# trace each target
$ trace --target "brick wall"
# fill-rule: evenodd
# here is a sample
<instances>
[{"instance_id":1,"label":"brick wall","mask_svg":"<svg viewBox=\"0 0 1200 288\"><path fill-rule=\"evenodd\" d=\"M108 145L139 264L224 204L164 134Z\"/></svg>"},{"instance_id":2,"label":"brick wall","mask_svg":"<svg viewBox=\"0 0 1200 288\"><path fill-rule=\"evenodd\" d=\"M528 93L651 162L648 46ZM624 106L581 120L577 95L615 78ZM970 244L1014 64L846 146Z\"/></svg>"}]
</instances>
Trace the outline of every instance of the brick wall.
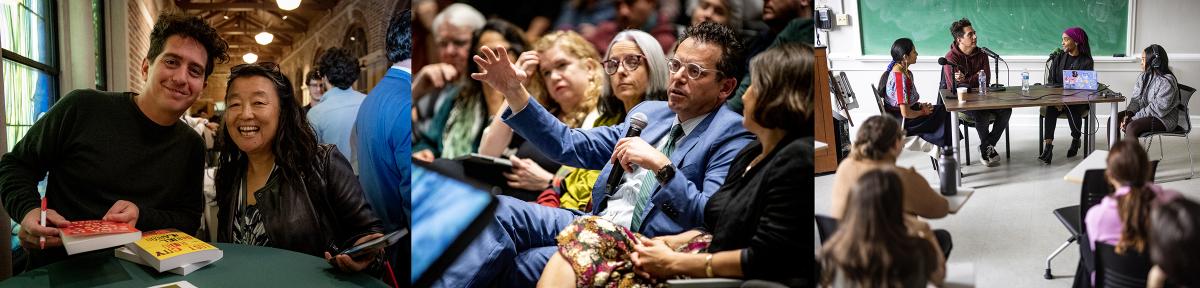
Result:
<instances>
[{"instance_id":1,"label":"brick wall","mask_svg":"<svg viewBox=\"0 0 1200 288\"><path fill-rule=\"evenodd\" d=\"M279 63L283 72L291 79L298 95L307 95L307 88L302 84L304 74L313 69L316 53L334 47L340 47L347 32L355 26L361 27L365 30L368 52L358 60L365 66L366 74L354 87L362 92L377 84L391 64L387 61L383 43L388 23L394 9L400 9L399 0L349 0L339 2L329 15L320 19L305 33L294 41L289 53L284 55Z\"/></svg>"},{"instance_id":2,"label":"brick wall","mask_svg":"<svg viewBox=\"0 0 1200 288\"><path fill-rule=\"evenodd\" d=\"M149 46L149 35L161 10L178 11L173 2L160 0L129 0L128 5L128 16L127 20L128 38L128 55L129 87L131 91L140 93L144 87L145 83L141 73L141 63L145 59Z\"/></svg>"}]
</instances>

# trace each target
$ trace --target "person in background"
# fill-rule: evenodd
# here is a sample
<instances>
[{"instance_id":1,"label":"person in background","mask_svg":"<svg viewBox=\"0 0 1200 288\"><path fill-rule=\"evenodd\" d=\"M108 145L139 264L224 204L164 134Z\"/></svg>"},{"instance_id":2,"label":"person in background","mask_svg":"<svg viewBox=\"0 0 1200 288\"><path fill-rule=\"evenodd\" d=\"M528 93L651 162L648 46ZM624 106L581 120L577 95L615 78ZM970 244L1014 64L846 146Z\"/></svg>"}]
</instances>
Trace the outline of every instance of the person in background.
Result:
<instances>
[{"instance_id":1,"label":"person in background","mask_svg":"<svg viewBox=\"0 0 1200 288\"><path fill-rule=\"evenodd\" d=\"M383 221L384 231L389 232L411 227L411 134L412 123L403 112L411 109L412 14L410 10L397 10L389 22L385 43L386 57L393 65L389 68L381 81L371 90L359 111L355 124L358 159L359 179L370 206ZM411 248L408 243L401 242L386 249L385 253L393 272L399 275L397 280L407 279L410 263Z\"/></svg>"},{"instance_id":2,"label":"person in background","mask_svg":"<svg viewBox=\"0 0 1200 288\"><path fill-rule=\"evenodd\" d=\"M1082 239L1081 244L1086 244L1088 249L1081 249L1081 253L1092 254L1096 243L1105 243L1114 246L1115 253L1122 254L1129 252L1145 253L1152 235L1153 228L1150 222L1150 215L1153 207L1179 197L1179 191L1164 188L1152 182L1150 163L1146 153L1135 139L1120 140L1108 154L1105 175L1109 184L1117 190L1102 199L1100 203L1089 209L1084 220L1088 239ZM1087 272L1096 270L1091 257L1081 257Z\"/></svg>"},{"instance_id":3,"label":"person in background","mask_svg":"<svg viewBox=\"0 0 1200 288\"><path fill-rule=\"evenodd\" d=\"M349 50L342 48L333 48L328 50L323 54L320 66L321 74L330 85L330 89L322 95L322 103L306 113L316 133L319 143L335 144L341 153L351 158L351 162L356 162L353 158L354 154L350 142L350 138L355 119L361 104L366 95L352 89L352 85L357 81L359 76L358 61L351 55Z\"/></svg>"},{"instance_id":4,"label":"person in background","mask_svg":"<svg viewBox=\"0 0 1200 288\"><path fill-rule=\"evenodd\" d=\"M678 276L711 278L715 277L755 279L783 282L790 286L805 285L792 265L806 253L793 246L808 234L800 225L803 216L793 212L803 205L805 195L795 193L813 185L813 178L795 176L812 174L813 132L811 87L795 83L813 83L815 57L810 46L798 44L788 44L764 52L751 61L752 86L745 98L748 112L743 119L743 126L758 138L738 153L722 186L705 205L704 226L681 233L646 239L622 226L595 216L576 219L558 234L559 250L546 266L538 286L561 287L623 285L629 282L648 285ZM634 263L633 267L618 264L626 261Z\"/></svg>"},{"instance_id":5,"label":"person in background","mask_svg":"<svg viewBox=\"0 0 1200 288\"><path fill-rule=\"evenodd\" d=\"M1144 49L1141 57L1142 73L1134 84L1134 90L1125 111L1118 112L1117 117L1120 121L1120 126L1125 135L1136 138L1147 132L1153 132L1174 131L1181 128L1188 123L1187 114L1184 110L1186 103L1181 103L1177 78L1169 67L1167 52L1159 44L1153 44Z\"/></svg>"},{"instance_id":6,"label":"person in background","mask_svg":"<svg viewBox=\"0 0 1200 288\"><path fill-rule=\"evenodd\" d=\"M329 251L339 251L383 236L381 222L366 200L362 189L347 160L333 145L319 144L293 92L290 80L280 73L275 63L262 62L235 66L231 69L226 91L227 113L221 137L233 145L226 145L221 154L215 181L218 205L218 242L271 247L322 257L341 270L355 272L370 268L378 276L382 261L378 249L356 259L343 254L331 255Z\"/></svg>"},{"instance_id":7,"label":"person in background","mask_svg":"<svg viewBox=\"0 0 1200 288\"><path fill-rule=\"evenodd\" d=\"M569 0L567 1L562 1L562 7L557 19L554 24L554 29L561 30L578 30L581 34L588 33L594 33L595 27L595 23L601 23L613 20L617 14L615 0Z\"/></svg>"},{"instance_id":8,"label":"person in background","mask_svg":"<svg viewBox=\"0 0 1200 288\"><path fill-rule=\"evenodd\" d=\"M941 286L945 278L945 264L935 245L931 245L928 224L908 221L903 203L907 202L902 176L892 167L867 170L856 180L849 198L846 212L839 224L839 228L820 249L822 287L924 287L931 283L936 286Z\"/></svg>"},{"instance_id":9,"label":"person in background","mask_svg":"<svg viewBox=\"0 0 1200 288\"><path fill-rule=\"evenodd\" d=\"M453 107L455 100L468 80L461 76L468 68L468 55L472 54L471 47L472 35L485 25L486 21L482 14L470 6L462 3L455 3L448 6L433 18L432 26L440 62L417 68L412 84L414 136L413 147L413 157L431 163L440 153L440 146L449 113L440 113Z\"/></svg>"},{"instance_id":10,"label":"person in background","mask_svg":"<svg viewBox=\"0 0 1200 288\"><path fill-rule=\"evenodd\" d=\"M814 12L811 0L763 0L761 10L761 18L768 27L764 33L759 33L746 43L750 57L768 49L786 43L804 43L812 45L814 41L814 31L815 23L812 18ZM727 102L728 107L740 114L743 110L741 96L745 92L750 82L748 78L744 78L739 81L739 86ZM753 1L743 3L744 6ZM744 22L743 27L747 28Z\"/></svg>"},{"instance_id":11,"label":"person in background","mask_svg":"<svg viewBox=\"0 0 1200 288\"><path fill-rule=\"evenodd\" d=\"M598 49L600 54L605 54L607 46L618 32L628 29L636 29L644 31L654 36L659 42L661 47L673 47L676 38L674 25L658 10L659 2L652 0L619 0L617 4L617 16L616 20L601 23L592 31L580 29L580 33Z\"/></svg>"},{"instance_id":12,"label":"person in background","mask_svg":"<svg viewBox=\"0 0 1200 288\"><path fill-rule=\"evenodd\" d=\"M616 36L608 49L602 64L604 72L608 75L608 80L601 93L597 107L599 117L592 123L592 127L612 126L624 121L629 111L644 101L666 101L668 76L666 58L654 37L639 30L626 30ZM555 179L555 185L538 197L538 203L550 207L559 207L587 212L591 211L591 191L602 171L564 166L555 175L566 175Z\"/></svg>"},{"instance_id":13,"label":"person in background","mask_svg":"<svg viewBox=\"0 0 1200 288\"><path fill-rule=\"evenodd\" d=\"M150 31L148 49L140 65L140 75L146 84L142 93L77 90L68 93L31 127L27 133L0 161L0 197L11 219L20 223L18 234L27 261L15 261L19 264L29 263L28 270L67 258L58 229L68 224L70 220L103 220L127 223L142 231L173 228L193 235L198 231L205 199L202 191L204 144L197 133L180 120L200 95L216 64L228 61L227 42L202 19L192 16L163 12ZM46 224L42 225L37 184L51 172L44 197L47 201ZM44 249L39 242L39 237L45 237Z\"/></svg>"},{"instance_id":14,"label":"person in background","mask_svg":"<svg viewBox=\"0 0 1200 288\"><path fill-rule=\"evenodd\" d=\"M1173 200L1160 205L1151 212L1150 220L1151 228L1149 241L1147 244L1152 262L1157 265L1151 270L1147 285L1154 288L1173 287L1164 284L1170 283L1180 287L1200 287L1200 274L1194 272L1200 269L1200 248L1195 244L1200 243L1200 204L1183 197L1179 197Z\"/></svg>"},{"instance_id":15,"label":"person in background","mask_svg":"<svg viewBox=\"0 0 1200 288\"><path fill-rule=\"evenodd\" d=\"M832 191L831 217L844 220L854 192L853 187L861 176L868 171L879 168L888 168L895 169L895 173L900 176L903 192L905 219L911 229L930 226L916 216L931 219L938 219L947 216L949 212L949 204L947 200L931 188L930 184L913 167L903 168L896 165L896 160L902 150L905 134L896 120L885 116L873 116L861 124L849 157L840 163L835 175ZM932 244L941 251L942 259L949 256L952 246L952 239L947 231L939 229L934 231L926 231ZM913 233L922 232L914 230Z\"/></svg>"},{"instance_id":16,"label":"person in background","mask_svg":"<svg viewBox=\"0 0 1200 288\"><path fill-rule=\"evenodd\" d=\"M305 78L305 83L308 90L308 94L309 100L308 104L304 106L305 112L307 113L322 100L322 95L326 92L325 80L320 72L320 68L318 67L308 72Z\"/></svg>"},{"instance_id":17,"label":"person in background","mask_svg":"<svg viewBox=\"0 0 1200 288\"><path fill-rule=\"evenodd\" d=\"M1094 64L1091 53L1088 37L1085 31L1079 27L1073 27L1065 30L1062 34L1062 52L1048 60L1051 64L1046 83L1051 86L1062 86L1062 75L1064 70L1094 70ZM1088 112L1088 105L1084 104L1056 106L1045 107L1043 123L1044 147L1039 158L1044 164L1050 164L1053 157L1053 147L1054 133L1059 116L1066 113L1070 127L1072 140L1067 153L1068 158L1076 156L1081 144L1082 116Z\"/></svg>"},{"instance_id":18,"label":"person in background","mask_svg":"<svg viewBox=\"0 0 1200 288\"><path fill-rule=\"evenodd\" d=\"M939 97L937 104L921 103L910 67L916 63L918 54L912 40L908 38L901 38L896 40L892 46L891 53L893 61L881 79L879 87L885 92L884 103L885 109L891 116L901 120L907 136L914 135L918 136L923 140L939 147L931 150L932 161L936 164L942 148L951 146L950 136L947 132L951 129L949 121L950 113L945 110L945 106Z\"/></svg>"},{"instance_id":19,"label":"person in background","mask_svg":"<svg viewBox=\"0 0 1200 288\"><path fill-rule=\"evenodd\" d=\"M950 32L954 40L945 56L948 61L957 65L945 65L942 70L940 89L952 89L956 87L966 87L972 89L988 89L979 86L979 77L990 77L991 73L988 63L988 56L977 47L977 33L968 19L964 18L951 24ZM1003 109L975 110L963 112L974 124L980 142L979 151L981 161L988 167L994 167L1000 164L995 146L1001 138L1007 129L1012 112L1011 108ZM958 127L949 127L954 130ZM958 117L953 115L948 117Z\"/></svg>"}]
</instances>

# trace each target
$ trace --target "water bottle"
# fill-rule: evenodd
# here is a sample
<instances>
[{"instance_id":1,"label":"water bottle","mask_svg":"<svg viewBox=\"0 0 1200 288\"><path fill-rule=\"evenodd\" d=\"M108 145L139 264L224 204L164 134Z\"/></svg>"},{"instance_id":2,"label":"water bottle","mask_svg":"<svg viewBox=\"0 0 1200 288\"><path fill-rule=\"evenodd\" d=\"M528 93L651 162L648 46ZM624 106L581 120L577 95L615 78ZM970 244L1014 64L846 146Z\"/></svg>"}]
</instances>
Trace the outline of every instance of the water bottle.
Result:
<instances>
[{"instance_id":1,"label":"water bottle","mask_svg":"<svg viewBox=\"0 0 1200 288\"><path fill-rule=\"evenodd\" d=\"M954 158L954 151L953 146L945 146L947 147L942 147L943 151L939 160L940 171L940 192L942 195L951 196L957 194L957 183L959 170L957 166L957 163Z\"/></svg>"},{"instance_id":2,"label":"water bottle","mask_svg":"<svg viewBox=\"0 0 1200 288\"><path fill-rule=\"evenodd\" d=\"M1030 89L1029 77L1029 73L1027 68L1025 68L1021 74L1022 84L1022 93L1027 95Z\"/></svg>"},{"instance_id":3,"label":"water bottle","mask_svg":"<svg viewBox=\"0 0 1200 288\"><path fill-rule=\"evenodd\" d=\"M984 70L980 70L977 75L978 75L979 93L981 95L985 95L987 91L987 82L988 84L987 76L988 76Z\"/></svg>"}]
</instances>

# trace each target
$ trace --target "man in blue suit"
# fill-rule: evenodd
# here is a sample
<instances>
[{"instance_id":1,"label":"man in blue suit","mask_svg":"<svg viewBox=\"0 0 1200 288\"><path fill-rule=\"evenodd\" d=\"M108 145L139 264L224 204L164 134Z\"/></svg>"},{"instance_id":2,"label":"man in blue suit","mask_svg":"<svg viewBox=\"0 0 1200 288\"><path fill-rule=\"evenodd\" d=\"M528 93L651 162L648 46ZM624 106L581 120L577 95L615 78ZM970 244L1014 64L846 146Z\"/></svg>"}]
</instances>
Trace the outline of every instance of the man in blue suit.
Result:
<instances>
[{"instance_id":1,"label":"man in blue suit","mask_svg":"<svg viewBox=\"0 0 1200 288\"><path fill-rule=\"evenodd\" d=\"M668 102L647 101L633 108L629 115L644 113L648 123L640 137L623 138L630 126L628 120L615 126L586 129L570 129L533 100L520 84L526 76L523 70L511 64L506 50L494 51L487 47L474 59L485 71L470 76L497 88L504 94L511 108L502 114L503 121L552 159L569 166L603 170L591 194L594 208L591 213L650 237L676 234L702 225L704 207L712 194L720 187L737 152L750 142L753 136L743 128L740 113L722 108L726 98L734 91L741 76L742 48L735 33L725 26L707 22L689 28L675 49L675 57L668 61L671 73ZM466 249L436 285L452 287L467 287L491 285L498 279L505 287L533 287L551 255L558 250L555 235L584 212L546 207L502 195L493 221ZM626 171L614 192L603 189L615 159Z\"/></svg>"}]
</instances>

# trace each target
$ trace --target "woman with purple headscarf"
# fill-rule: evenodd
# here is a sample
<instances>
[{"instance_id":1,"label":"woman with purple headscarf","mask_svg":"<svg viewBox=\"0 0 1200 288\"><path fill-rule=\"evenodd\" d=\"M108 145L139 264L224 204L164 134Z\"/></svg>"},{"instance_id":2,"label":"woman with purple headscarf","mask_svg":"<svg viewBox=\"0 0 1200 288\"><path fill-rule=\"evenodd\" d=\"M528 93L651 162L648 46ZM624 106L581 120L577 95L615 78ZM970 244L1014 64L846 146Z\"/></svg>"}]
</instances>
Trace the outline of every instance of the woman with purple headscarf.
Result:
<instances>
[{"instance_id":1,"label":"woman with purple headscarf","mask_svg":"<svg viewBox=\"0 0 1200 288\"><path fill-rule=\"evenodd\" d=\"M1062 87L1063 70L1094 70L1094 65L1086 32L1081 27L1072 27L1065 30L1062 34L1061 49L1055 51L1048 60L1050 67L1047 73L1046 83L1050 86ZM1071 131L1072 141L1067 153L1068 158L1076 156L1081 144L1082 116L1088 112L1088 105L1084 104L1079 105L1051 106L1043 108L1044 148L1039 157L1044 164L1050 164L1053 156L1053 146L1054 134L1058 117L1066 112Z\"/></svg>"}]
</instances>

